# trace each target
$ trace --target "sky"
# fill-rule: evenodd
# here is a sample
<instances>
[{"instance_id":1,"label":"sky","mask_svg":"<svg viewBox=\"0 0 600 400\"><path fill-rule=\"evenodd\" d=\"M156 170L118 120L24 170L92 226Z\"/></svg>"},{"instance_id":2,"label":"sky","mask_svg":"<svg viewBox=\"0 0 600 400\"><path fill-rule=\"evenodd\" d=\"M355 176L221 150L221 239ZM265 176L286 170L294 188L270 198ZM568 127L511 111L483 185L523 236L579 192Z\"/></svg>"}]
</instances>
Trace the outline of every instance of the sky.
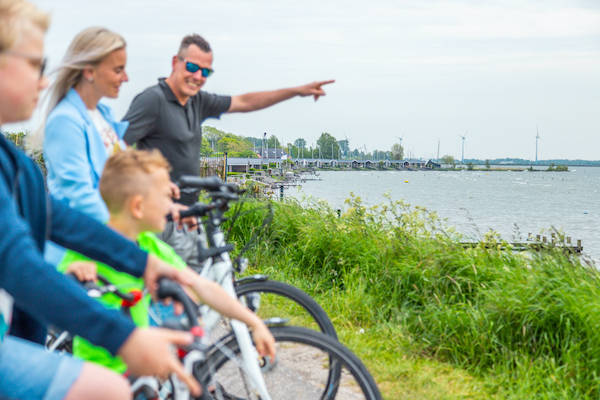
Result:
<instances>
[{"instance_id":1,"label":"sky","mask_svg":"<svg viewBox=\"0 0 600 400\"><path fill-rule=\"evenodd\" d=\"M366 1L344 0L265 1L259 0L184 1L126 0L117 1L33 0L39 7L52 13L52 23L45 42L51 68L58 65L73 35L88 26L101 25L121 33L127 41L129 81L122 88L118 99L107 102L120 118L136 94L170 73L170 62L184 34L195 32L205 37L213 47L215 71L203 89L215 93L231 95L294 86L316 80L336 79L336 83L327 87L327 95L315 103L311 98L296 98L259 112L226 115L204 123L239 135L260 137L264 131L286 143L301 137L312 145L324 131L340 139L348 138L351 148L388 150L401 139L407 153L415 157L430 158L445 154L461 157L461 136L465 136L464 158L491 159L505 157L535 158L536 132L540 135L538 158L600 159L600 1L592 0L376 0Z\"/></svg>"}]
</instances>

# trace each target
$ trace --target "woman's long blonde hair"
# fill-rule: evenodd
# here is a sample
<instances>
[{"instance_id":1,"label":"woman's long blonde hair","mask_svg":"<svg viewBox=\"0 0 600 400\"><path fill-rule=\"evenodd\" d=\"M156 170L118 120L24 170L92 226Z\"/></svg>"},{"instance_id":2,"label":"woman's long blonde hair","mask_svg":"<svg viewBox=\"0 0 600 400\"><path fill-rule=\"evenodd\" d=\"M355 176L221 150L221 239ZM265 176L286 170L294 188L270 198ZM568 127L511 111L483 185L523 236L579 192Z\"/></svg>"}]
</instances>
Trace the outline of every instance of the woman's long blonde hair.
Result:
<instances>
[{"instance_id":1,"label":"woman's long blonde hair","mask_svg":"<svg viewBox=\"0 0 600 400\"><path fill-rule=\"evenodd\" d=\"M28 148L35 150L40 150L43 145L45 125L46 120L49 114L66 95L69 90L77 85L81 80L83 76L83 70L88 67L97 65L107 56L114 51L126 47L126 42L122 36L103 27L90 27L77 34L69 46L60 66L51 73L57 77L51 84L44 98L48 101L42 124L31 137Z\"/></svg>"}]
</instances>

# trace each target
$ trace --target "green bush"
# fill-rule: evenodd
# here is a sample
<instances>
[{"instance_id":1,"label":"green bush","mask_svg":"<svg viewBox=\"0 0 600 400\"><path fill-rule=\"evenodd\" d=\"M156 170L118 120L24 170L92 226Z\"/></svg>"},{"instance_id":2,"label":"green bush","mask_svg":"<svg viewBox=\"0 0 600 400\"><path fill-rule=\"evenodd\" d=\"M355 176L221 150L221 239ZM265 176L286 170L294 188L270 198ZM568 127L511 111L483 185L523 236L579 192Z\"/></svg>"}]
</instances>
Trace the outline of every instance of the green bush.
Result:
<instances>
[{"instance_id":1,"label":"green bush","mask_svg":"<svg viewBox=\"0 0 600 400\"><path fill-rule=\"evenodd\" d=\"M477 375L493 377L495 383L513 398L537 397L550 398L600 397L600 285L599 272L556 250L526 256L508 251L501 251L498 236L491 234L483 238L481 246L465 249L460 244L460 237L433 213L398 202L367 208L354 196L348 202L348 211L340 217L329 207L319 202L305 207L293 202L273 202L274 221L260 233L258 245L251 253L252 262L297 284L322 301L327 310L353 326L374 327L390 323L407 333L416 353L452 363ZM258 202L244 205L246 211L231 226L232 239L245 244L268 213ZM390 339L389 351L399 351Z\"/></svg>"},{"instance_id":2,"label":"green bush","mask_svg":"<svg viewBox=\"0 0 600 400\"><path fill-rule=\"evenodd\" d=\"M6 133L6 138L14 143L16 146L25 151L25 144L26 132L17 132L15 133ZM47 173L43 157L43 153L40 151L33 152L29 152L29 156L33 159L40 168L45 177Z\"/></svg>"}]
</instances>

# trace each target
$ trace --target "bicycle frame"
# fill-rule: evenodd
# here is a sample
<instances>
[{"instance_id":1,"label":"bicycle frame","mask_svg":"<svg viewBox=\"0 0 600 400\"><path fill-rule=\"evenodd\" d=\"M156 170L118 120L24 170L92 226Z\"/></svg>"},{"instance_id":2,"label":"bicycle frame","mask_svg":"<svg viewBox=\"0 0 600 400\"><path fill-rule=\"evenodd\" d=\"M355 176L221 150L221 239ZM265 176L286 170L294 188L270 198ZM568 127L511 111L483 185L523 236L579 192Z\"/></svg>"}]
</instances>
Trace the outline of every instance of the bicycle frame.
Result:
<instances>
[{"instance_id":1,"label":"bicycle frame","mask_svg":"<svg viewBox=\"0 0 600 400\"><path fill-rule=\"evenodd\" d=\"M246 325L236 320L231 320L231 324L233 332L240 346L242 356L243 368L249 376L252 386L257 392L261 399L270 399L261 371L258 361L258 353L253 345L250 333ZM213 259L208 259L204 262L200 275L206 278L214 281L221 285L228 294L237 300L237 297L234 285L234 271L233 264L228 253L223 253ZM214 329L221 318L221 315L204 305L201 309L201 313L206 331L210 332ZM213 247L220 247L225 245L225 238L223 232L218 228L218 224L214 224L208 240Z\"/></svg>"}]
</instances>

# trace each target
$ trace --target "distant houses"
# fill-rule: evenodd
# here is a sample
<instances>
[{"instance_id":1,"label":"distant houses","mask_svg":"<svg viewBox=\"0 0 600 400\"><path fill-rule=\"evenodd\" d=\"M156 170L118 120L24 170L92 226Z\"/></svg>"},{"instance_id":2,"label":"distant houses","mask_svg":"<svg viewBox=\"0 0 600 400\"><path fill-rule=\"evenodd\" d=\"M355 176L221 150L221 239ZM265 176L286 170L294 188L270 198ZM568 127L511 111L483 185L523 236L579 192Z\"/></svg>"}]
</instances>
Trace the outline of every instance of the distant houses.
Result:
<instances>
[{"instance_id":1,"label":"distant houses","mask_svg":"<svg viewBox=\"0 0 600 400\"><path fill-rule=\"evenodd\" d=\"M264 149L259 149L255 152L259 158L277 159L281 159L285 155L287 158L287 154L280 148L271 148L267 149L263 148Z\"/></svg>"},{"instance_id":2,"label":"distant houses","mask_svg":"<svg viewBox=\"0 0 600 400\"><path fill-rule=\"evenodd\" d=\"M296 166L302 168L341 168L364 169L407 169L411 170L415 169L427 169L429 170L441 168L441 165L431 160L427 161L421 160L355 160L340 160L318 159L310 159L295 159L289 160Z\"/></svg>"},{"instance_id":3,"label":"distant houses","mask_svg":"<svg viewBox=\"0 0 600 400\"><path fill-rule=\"evenodd\" d=\"M231 157L226 158L220 157L208 157L202 159L202 164L207 166L214 165L210 168L216 168L220 170L224 168L229 172L238 172L247 173L253 170L260 170L269 166L279 169L285 164L294 169L320 168L327 169L358 169L373 170L386 169L409 170L433 170L443 168L442 165L432 160L425 161L421 160L355 160L317 159L306 158L298 159L291 159L282 149L276 148L271 149L262 149L256 153L259 158ZM260 157L264 154L265 157Z\"/></svg>"}]
</instances>

